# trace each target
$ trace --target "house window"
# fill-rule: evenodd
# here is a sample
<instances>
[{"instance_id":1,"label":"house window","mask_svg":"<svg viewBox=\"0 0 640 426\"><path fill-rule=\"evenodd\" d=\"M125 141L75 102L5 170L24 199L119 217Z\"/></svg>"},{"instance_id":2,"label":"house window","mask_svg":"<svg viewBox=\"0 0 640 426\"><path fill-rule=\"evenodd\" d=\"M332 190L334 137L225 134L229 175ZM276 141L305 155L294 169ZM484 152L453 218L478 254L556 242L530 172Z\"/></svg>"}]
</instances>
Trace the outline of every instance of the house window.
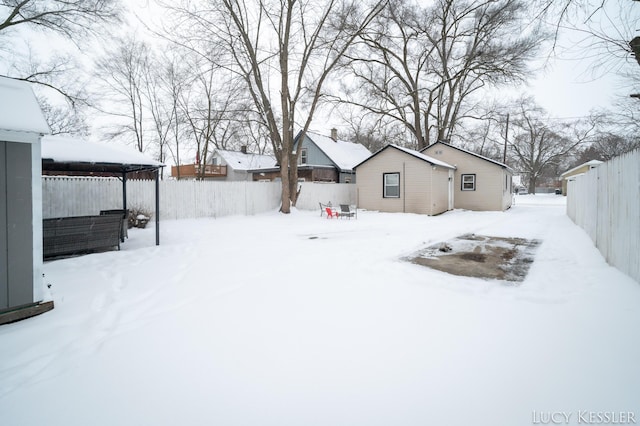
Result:
<instances>
[{"instance_id":1,"label":"house window","mask_svg":"<svg viewBox=\"0 0 640 426\"><path fill-rule=\"evenodd\" d=\"M384 173L383 176L383 198L400 198L400 186L399 188L400 180L400 173Z\"/></svg>"},{"instance_id":2,"label":"house window","mask_svg":"<svg viewBox=\"0 0 640 426\"><path fill-rule=\"evenodd\" d=\"M474 174L463 174L462 176L461 189L463 191L475 191L476 189L476 175Z\"/></svg>"},{"instance_id":3,"label":"house window","mask_svg":"<svg viewBox=\"0 0 640 426\"><path fill-rule=\"evenodd\" d=\"M307 150L306 148L302 148L301 155L301 164L307 164L308 159L307 156Z\"/></svg>"}]
</instances>

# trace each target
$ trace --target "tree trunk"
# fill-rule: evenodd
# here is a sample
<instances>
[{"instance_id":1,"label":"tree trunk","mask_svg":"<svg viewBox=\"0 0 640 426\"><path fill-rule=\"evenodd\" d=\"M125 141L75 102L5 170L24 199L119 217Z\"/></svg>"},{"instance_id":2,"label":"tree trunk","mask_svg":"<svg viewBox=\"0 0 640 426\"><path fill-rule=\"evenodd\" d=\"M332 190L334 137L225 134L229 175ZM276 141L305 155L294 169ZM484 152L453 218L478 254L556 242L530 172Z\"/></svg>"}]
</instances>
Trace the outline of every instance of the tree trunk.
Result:
<instances>
[{"instance_id":1,"label":"tree trunk","mask_svg":"<svg viewBox=\"0 0 640 426\"><path fill-rule=\"evenodd\" d=\"M290 199L292 206L295 206L297 202L298 192L298 180L297 157L297 153L301 148L301 141L298 147L297 146L296 154L292 154L290 158L289 177L289 193Z\"/></svg>"},{"instance_id":2,"label":"tree trunk","mask_svg":"<svg viewBox=\"0 0 640 426\"><path fill-rule=\"evenodd\" d=\"M535 176L530 176L529 181L529 187L528 192L531 194L535 194L536 182L537 180Z\"/></svg>"},{"instance_id":3,"label":"tree trunk","mask_svg":"<svg viewBox=\"0 0 640 426\"><path fill-rule=\"evenodd\" d=\"M285 152L281 157L281 162L280 167L282 184L281 205L280 211L286 214L290 213L290 208L291 204L290 197L290 189L289 166L289 157Z\"/></svg>"}]
</instances>

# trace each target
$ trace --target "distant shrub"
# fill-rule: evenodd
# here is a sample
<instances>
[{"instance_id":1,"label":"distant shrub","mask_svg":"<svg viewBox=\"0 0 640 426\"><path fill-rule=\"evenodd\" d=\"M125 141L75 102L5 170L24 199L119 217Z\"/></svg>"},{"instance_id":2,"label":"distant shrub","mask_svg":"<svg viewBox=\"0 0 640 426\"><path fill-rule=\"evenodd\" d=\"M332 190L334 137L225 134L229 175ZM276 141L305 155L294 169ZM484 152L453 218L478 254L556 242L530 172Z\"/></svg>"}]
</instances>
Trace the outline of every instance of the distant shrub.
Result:
<instances>
[{"instance_id":1,"label":"distant shrub","mask_svg":"<svg viewBox=\"0 0 640 426\"><path fill-rule=\"evenodd\" d=\"M152 213L141 207L135 206L129 209L128 224L129 228L135 227L140 228L145 228L147 223L151 220Z\"/></svg>"}]
</instances>

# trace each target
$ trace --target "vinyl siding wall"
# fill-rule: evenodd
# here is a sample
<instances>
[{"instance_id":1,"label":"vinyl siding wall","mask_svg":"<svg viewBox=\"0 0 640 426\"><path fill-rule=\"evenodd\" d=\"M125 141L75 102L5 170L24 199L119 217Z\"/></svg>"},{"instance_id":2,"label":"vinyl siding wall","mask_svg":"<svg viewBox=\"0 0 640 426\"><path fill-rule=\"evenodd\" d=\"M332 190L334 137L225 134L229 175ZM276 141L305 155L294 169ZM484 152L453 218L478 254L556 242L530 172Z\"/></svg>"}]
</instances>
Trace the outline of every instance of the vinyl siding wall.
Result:
<instances>
[{"instance_id":1,"label":"vinyl siding wall","mask_svg":"<svg viewBox=\"0 0 640 426\"><path fill-rule=\"evenodd\" d=\"M454 182L454 204L455 208L479 211L501 211L507 209L511 204L511 195L509 190L510 184L505 190L505 175L511 175L504 168L498 165L442 144L437 144L423 151L425 154L443 161L456 167ZM461 191L462 174L475 174L475 191Z\"/></svg>"},{"instance_id":2,"label":"vinyl siding wall","mask_svg":"<svg viewBox=\"0 0 640 426\"><path fill-rule=\"evenodd\" d=\"M314 165L321 165L334 166L333 162L313 143L309 142L308 137L307 139L306 135L302 142L302 148L307 150L307 164Z\"/></svg>"},{"instance_id":3,"label":"vinyl siding wall","mask_svg":"<svg viewBox=\"0 0 640 426\"><path fill-rule=\"evenodd\" d=\"M365 209L389 212L401 212L434 215L446 211L448 198L447 190L448 176L448 169L437 167L435 171L430 164L393 148L388 148L357 168L357 176L358 206ZM383 177L385 173L400 173L400 198L383 198Z\"/></svg>"},{"instance_id":4,"label":"vinyl siding wall","mask_svg":"<svg viewBox=\"0 0 640 426\"><path fill-rule=\"evenodd\" d=\"M315 176L317 180L324 181L329 181L335 179L340 183L355 183L356 177L355 173L346 173L340 172L331 159L316 145L305 136L302 142L301 147L307 151L307 165L318 166L332 166L334 177L327 178L326 176L322 175ZM302 165L301 161L302 156L297 164ZM321 170L323 169L317 169L322 173L326 173Z\"/></svg>"}]
</instances>

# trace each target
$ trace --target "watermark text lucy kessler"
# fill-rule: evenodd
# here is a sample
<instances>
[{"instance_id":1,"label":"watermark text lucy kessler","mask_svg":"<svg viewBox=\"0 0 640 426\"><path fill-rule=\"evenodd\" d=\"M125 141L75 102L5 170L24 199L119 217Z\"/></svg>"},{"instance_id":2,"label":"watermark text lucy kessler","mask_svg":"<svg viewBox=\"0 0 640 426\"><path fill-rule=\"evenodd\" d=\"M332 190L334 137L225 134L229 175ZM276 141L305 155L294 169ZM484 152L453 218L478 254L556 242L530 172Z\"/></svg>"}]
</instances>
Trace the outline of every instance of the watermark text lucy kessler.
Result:
<instances>
[{"instance_id":1,"label":"watermark text lucy kessler","mask_svg":"<svg viewBox=\"0 0 640 426\"><path fill-rule=\"evenodd\" d=\"M637 424L637 420L635 412L625 411L597 411L581 410L573 412L557 411L534 411L532 413L532 424L539 425L551 425L574 424L594 425L598 424L605 425L630 425Z\"/></svg>"}]
</instances>

